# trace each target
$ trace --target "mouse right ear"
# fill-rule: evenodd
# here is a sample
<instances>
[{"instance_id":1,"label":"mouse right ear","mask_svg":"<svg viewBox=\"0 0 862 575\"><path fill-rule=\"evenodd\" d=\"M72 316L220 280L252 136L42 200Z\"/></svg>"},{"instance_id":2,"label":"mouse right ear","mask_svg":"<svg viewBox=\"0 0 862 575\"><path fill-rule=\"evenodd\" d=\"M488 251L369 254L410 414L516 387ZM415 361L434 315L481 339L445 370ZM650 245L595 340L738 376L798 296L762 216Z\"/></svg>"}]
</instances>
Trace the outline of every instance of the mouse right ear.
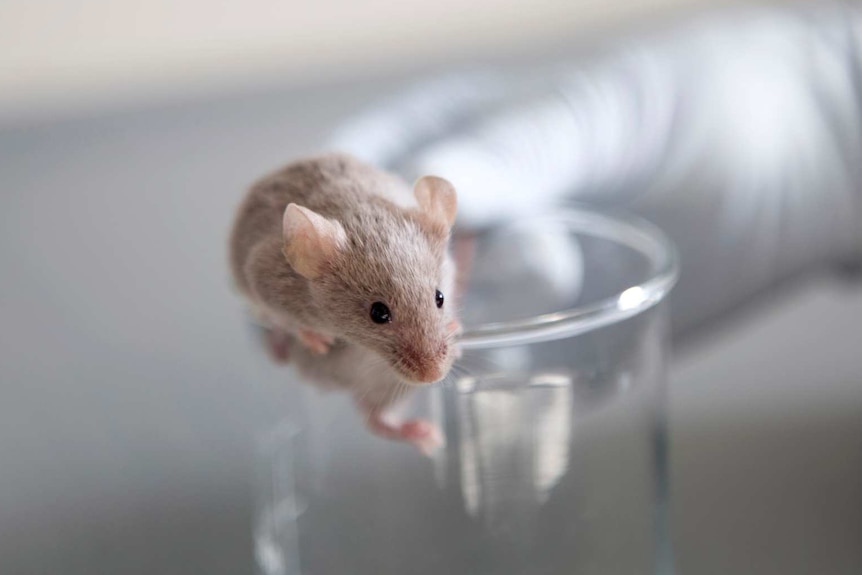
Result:
<instances>
[{"instance_id":1,"label":"mouse right ear","mask_svg":"<svg viewBox=\"0 0 862 575\"><path fill-rule=\"evenodd\" d=\"M457 206L457 196L453 185L443 178L435 176L423 176L417 180L414 186L414 196L418 203L421 220L431 227L444 235L448 234L455 222Z\"/></svg>"},{"instance_id":2,"label":"mouse right ear","mask_svg":"<svg viewBox=\"0 0 862 575\"><path fill-rule=\"evenodd\" d=\"M327 263L331 261L346 238L344 230L338 222L329 220L309 209L291 203L286 208L283 217L283 253L291 267L298 273L308 279L315 279L321 274Z\"/></svg>"}]
</instances>

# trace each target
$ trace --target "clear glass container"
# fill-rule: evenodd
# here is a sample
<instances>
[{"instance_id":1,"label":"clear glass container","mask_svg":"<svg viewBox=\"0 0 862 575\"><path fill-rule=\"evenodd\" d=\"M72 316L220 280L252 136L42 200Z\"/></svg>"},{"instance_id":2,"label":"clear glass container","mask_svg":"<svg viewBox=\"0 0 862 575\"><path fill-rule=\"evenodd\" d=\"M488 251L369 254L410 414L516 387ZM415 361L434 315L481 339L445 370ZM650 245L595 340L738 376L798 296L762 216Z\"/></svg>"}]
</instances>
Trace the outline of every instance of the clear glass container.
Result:
<instances>
[{"instance_id":1,"label":"clear glass container","mask_svg":"<svg viewBox=\"0 0 862 575\"><path fill-rule=\"evenodd\" d=\"M460 302L466 330L461 340L463 354L445 383L414 389L400 410L432 421L440 430L443 444L428 456L409 445L384 440L369 434L349 397L293 381L285 383L278 406L284 417L260 439L258 493L255 539L259 571L264 575L525 575L670 573L671 566L666 519L666 437L664 407L665 367L668 345L665 299L677 277L676 251L662 233L643 221L582 211L561 211L481 233L467 241L466 293Z\"/></svg>"}]
</instances>

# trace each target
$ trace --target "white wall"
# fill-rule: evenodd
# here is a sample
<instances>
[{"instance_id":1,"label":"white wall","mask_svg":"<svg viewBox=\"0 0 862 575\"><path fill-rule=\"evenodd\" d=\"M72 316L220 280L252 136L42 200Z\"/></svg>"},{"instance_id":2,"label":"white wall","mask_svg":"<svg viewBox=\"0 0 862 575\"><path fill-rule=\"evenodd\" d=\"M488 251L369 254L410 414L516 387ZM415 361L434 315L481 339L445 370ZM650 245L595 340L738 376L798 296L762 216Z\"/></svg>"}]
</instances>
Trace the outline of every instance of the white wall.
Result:
<instances>
[{"instance_id":1,"label":"white wall","mask_svg":"<svg viewBox=\"0 0 862 575\"><path fill-rule=\"evenodd\" d=\"M3 0L0 11L0 120L57 114L145 101L278 83L308 82L365 68L379 70L528 46L686 5L716 3L721 0L531 0L434 0L361 0L251 0L232 2L205 0L89 0L81 3L62 0Z\"/></svg>"}]
</instances>

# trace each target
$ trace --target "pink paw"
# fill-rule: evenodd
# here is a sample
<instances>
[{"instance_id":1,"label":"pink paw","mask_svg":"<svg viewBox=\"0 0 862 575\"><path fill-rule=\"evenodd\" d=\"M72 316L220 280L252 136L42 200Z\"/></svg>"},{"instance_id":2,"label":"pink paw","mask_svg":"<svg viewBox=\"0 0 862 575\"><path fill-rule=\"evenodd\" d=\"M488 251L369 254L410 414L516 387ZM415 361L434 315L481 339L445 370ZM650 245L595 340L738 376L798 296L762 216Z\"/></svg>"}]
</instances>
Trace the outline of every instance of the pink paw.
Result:
<instances>
[{"instance_id":1,"label":"pink paw","mask_svg":"<svg viewBox=\"0 0 862 575\"><path fill-rule=\"evenodd\" d=\"M416 446L424 455L429 456L443 445L442 435L437 426L425 420L417 420L408 421L402 424L400 431L403 439L408 442Z\"/></svg>"},{"instance_id":2,"label":"pink paw","mask_svg":"<svg viewBox=\"0 0 862 575\"><path fill-rule=\"evenodd\" d=\"M393 440L406 442L416 446L424 455L429 456L437 449L443 445L442 435L437 427L432 423L425 420L415 419L398 424L388 422L378 413L371 413L368 418L367 423L371 432L381 437Z\"/></svg>"},{"instance_id":3,"label":"pink paw","mask_svg":"<svg viewBox=\"0 0 862 575\"><path fill-rule=\"evenodd\" d=\"M298 331L298 338L304 346L313 352L319 354L324 354L328 352L330 347L334 341L333 337L321 334L312 330L302 329Z\"/></svg>"}]
</instances>

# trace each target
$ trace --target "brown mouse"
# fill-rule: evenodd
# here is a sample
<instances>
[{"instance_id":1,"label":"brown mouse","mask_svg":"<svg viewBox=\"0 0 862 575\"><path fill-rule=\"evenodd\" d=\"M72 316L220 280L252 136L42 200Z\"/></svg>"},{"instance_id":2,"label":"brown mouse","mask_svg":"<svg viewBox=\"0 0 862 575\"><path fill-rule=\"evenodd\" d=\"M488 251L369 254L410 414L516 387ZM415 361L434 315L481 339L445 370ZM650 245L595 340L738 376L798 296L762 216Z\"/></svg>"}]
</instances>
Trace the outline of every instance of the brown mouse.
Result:
<instances>
[{"instance_id":1,"label":"brown mouse","mask_svg":"<svg viewBox=\"0 0 862 575\"><path fill-rule=\"evenodd\" d=\"M441 178L425 175L411 188L401 179L345 154L328 154L294 162L253 185L238 210L230 240L230 263L236 284L250 304L255 315L268 329L272 355L286 361L289 352L305 376L321 385L337 386L352 392L372 431L387 437L410 441L427 450L434 441L432 425L416 420L398 424L387 421L385 411L407 386L433 383L445 378L456 356L455 339L460 328L452 302L446 298L454 290L455 268L448 250L449 238L456 214L456 194L452 184ZM289 350L296 340L305 348Z\"/></svg>"}]
</instances>

